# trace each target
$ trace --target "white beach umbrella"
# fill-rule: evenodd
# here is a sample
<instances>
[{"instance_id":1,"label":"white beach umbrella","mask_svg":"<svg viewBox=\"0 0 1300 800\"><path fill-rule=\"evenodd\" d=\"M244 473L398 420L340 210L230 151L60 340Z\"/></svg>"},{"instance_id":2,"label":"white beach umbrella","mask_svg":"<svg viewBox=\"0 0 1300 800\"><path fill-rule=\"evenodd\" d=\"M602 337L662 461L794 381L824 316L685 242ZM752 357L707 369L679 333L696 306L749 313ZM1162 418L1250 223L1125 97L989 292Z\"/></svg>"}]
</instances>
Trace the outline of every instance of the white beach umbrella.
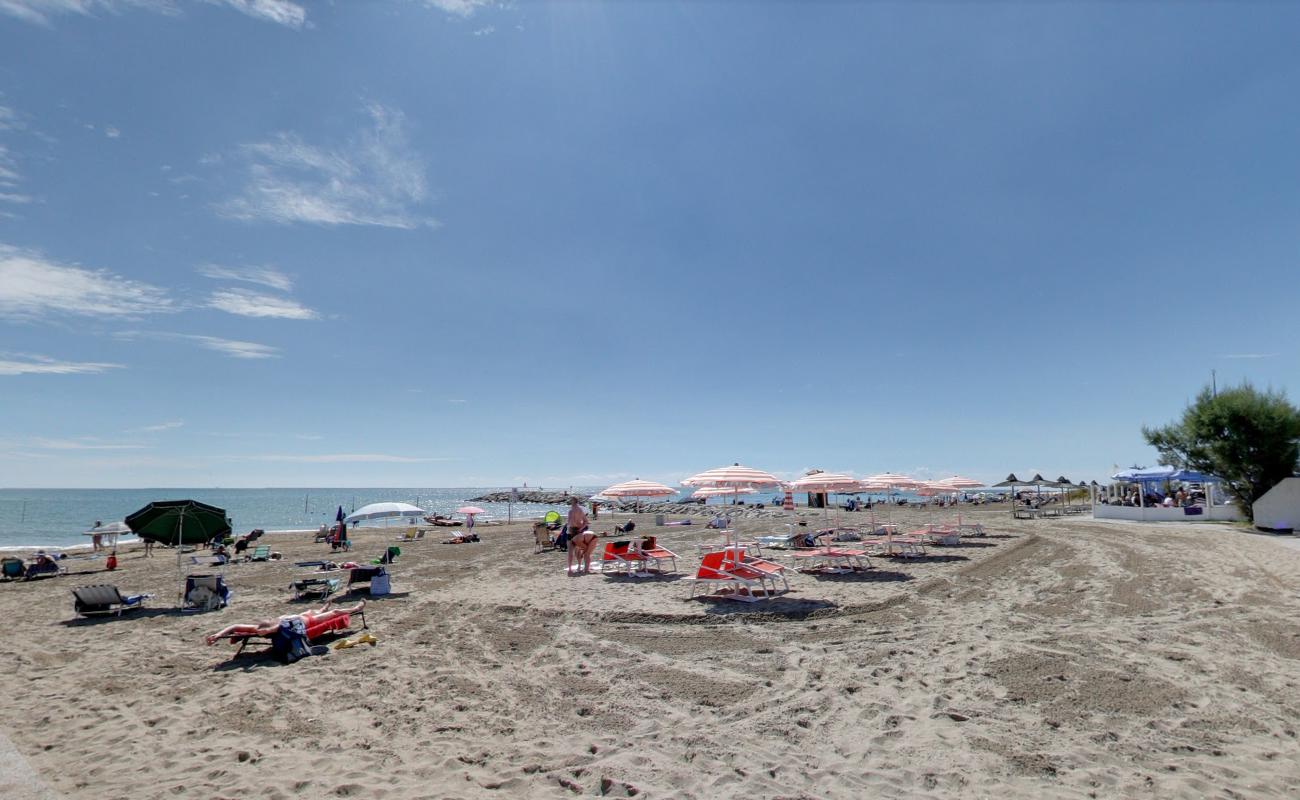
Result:
<instances>
[{"instance_id":1,"label":"white beach umbrella","mask_svg":"<svg viewBox=\"0 0 1300 800\"><path fill-rule=\"evenodd\" d=\"M363 521L382 519L420 519L428 512L416 506L410 504L397 502L380 502L364 506L345 517L344 522L351 524Z\"/></svg>"}]
</instances>

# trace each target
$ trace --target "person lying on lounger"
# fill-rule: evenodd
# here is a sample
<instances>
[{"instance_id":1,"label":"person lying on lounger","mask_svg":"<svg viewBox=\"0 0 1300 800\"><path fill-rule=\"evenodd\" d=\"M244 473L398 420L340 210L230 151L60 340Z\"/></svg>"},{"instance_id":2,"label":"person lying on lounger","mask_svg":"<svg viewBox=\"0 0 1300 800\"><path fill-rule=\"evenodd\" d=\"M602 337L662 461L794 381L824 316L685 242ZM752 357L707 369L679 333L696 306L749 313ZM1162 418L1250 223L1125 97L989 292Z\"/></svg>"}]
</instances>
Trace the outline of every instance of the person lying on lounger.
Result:
<instances>
[{"instance_id":1,"label":"person lying on lounger","mask_svg":"<svg viewBox=\"0 0 1300 800\"><path fill-rule=\"evenodd\" d=\"M219 639L242 636L271 636L280 626L281 622L298 618L302 620L304 626L316 624L332 619L361 612L366 604L363 598L357 605L346 608L332 608L332 600L319 609L306 611L300 614L284 615L274 620L266 619L250 624L235 624L204 638L208 645L214 645Z\"/></svg>"}]
</instances>

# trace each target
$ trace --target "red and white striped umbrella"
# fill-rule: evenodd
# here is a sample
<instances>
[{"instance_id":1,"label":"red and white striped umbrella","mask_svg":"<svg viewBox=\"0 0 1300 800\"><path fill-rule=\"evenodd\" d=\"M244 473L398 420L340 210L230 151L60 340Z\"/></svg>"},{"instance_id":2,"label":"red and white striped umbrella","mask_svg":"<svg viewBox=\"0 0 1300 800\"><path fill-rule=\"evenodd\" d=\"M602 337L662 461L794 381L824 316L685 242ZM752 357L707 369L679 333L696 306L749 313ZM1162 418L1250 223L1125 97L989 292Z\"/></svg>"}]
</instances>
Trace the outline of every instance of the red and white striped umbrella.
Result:
<instances>
[{"instance_id":1,"label":"red and white striped umbrella","mask_svg":"<svg viewBox=\"0 0 1300 800\"><path fill-rule=\"evenodd\" d=\"M709 498L724 496L733 496L743 494L756 494L758 490L751 487L737 487L733 488L719 487L706 487L698 489L692 493L691 497L708 499Z\"/></svg>"},{"instance_id":2,"label":"red and white striped umbrella","mask_svg":"<svg viewBox=\"0 0 1300 800\"><path fill-rule=\"evenodd\" d=\"M909 489L916 488L921 482L904 475L891 473L884 473L877 475L862 479L864 483L869 483L887 486L893 489Z\"/></svg>"},{"instance_id":3,"label":"red and white striped umbrella","mask_svg":"<svg viewBox=\"0 0 1300 800\"><path fill-rule=\"evenodd\" d=\"M845 474L819 472L804 476L787 484L792 491L800 493L806 492L819 493L854 492L860 491L862 482L857 479Z\"/></svg>"},{"instance_id":4,"label":"red and white striped umbrella","mask_svg":"<svg viewBox=\"0 0 1300 800\"><path fill-rule=\"evenodd\" d=\"M949 486L958 491L975 488L982 488L987 485L980 481L960 476L954 476L937 481L938 483Z\"/></svg>"},{"instance_id":5,"label":"red and white striped umbrella","mask_svg":"<svg viewBox=\"0 0 1300 800\"><path fill-rule=\"evenodd\" d=\"M599 495L607 497L659 497L674 496L678 495L678 490L660 483L635 479L611 486L601 491Z\"/></svg>"},{"instance_id":6,"label":"red and white striped umbrella","mask_svg":"<svg viewBox=\"0 0 1300 800\"><path fill-rule=\"evenodd\" d=\"M682 485L694 487L752 487L757 488L775 486L783 483L780 479L770 473L737 464L718 468L700 473L682 481Z\"/></svg>"},{"instance_id":7,"label":"red and white striped umbrella","mask_svg":"<svg viewBox=\"0 0 1300 800\"><path fill-rule=\"evenodd\" d=\"M857 479L845 474L822 472L815 472L791 482L785 485L793 492L814 494L844 492L855 492L860 491L861 482ZM824 515L828 515L828 508L823 505Z\"/></svg>"}]
</instances>

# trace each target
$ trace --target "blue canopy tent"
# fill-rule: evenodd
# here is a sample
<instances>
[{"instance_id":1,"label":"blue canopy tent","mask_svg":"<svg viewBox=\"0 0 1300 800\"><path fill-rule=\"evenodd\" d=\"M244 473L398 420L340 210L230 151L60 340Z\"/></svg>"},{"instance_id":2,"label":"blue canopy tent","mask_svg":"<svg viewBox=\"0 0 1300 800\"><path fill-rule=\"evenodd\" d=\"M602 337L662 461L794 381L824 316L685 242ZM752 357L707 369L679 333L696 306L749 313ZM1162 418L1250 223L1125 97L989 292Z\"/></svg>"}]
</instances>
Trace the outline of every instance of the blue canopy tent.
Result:
<instances>
[{"instance_id":1,"label":"blue canopy tent","mask_svg":"<svg viewBox=\"0 0 1300 800\"><path fill-rule=\"evenodd\" d=\"M1144 505L1144 498L1149 487L1163 484L1169 481L1178 481L1207 484L1221 483L1223 479L1191 470L1181 469L1165 465L1144 468L1135 467L1117 472L1111 476L1112 480L1129 483L1137 483L1143 488L1138 492L1139 506ZM1207 503L1212 504L1212 497L1207 494Z\"/></svg>"}]
</instances>

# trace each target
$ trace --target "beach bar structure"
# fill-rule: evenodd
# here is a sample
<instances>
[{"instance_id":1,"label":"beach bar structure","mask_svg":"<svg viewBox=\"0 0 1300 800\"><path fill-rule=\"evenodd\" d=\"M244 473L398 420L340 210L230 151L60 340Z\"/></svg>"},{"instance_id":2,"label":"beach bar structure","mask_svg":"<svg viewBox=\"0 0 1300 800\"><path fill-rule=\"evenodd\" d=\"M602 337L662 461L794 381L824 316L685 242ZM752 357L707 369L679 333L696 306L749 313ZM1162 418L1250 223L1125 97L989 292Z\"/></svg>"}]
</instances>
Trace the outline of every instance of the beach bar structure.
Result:
<instances>
[{"instance_id":1,"label":"beach bar structure","mask_svg":"<svg viewBox=\"0 0 1300 800\"><path fill-rule=\"evenodd\" d=\"M1094 494L1093 516L1097 519L1111 519L1146 522L1167 521L1191 522L1236 521L1244 518L1239 508L1216 494L1217 484L1221 482L1217 477L1167 466L1158 466L1147 468L1133 468L1116 473L1110 477L1115 483L1108 487L1098 487L1095 491L1118 497L1123 496L1114 492L1115 484L1137 484L1138 505L1125 505L1119 502L1102 503ZM1202 484L1205 492L1205 503L1186 506L1167 506L1149 503L1146 495L1162 493L1171 482Z\"/></svg>"}]
</instances>

